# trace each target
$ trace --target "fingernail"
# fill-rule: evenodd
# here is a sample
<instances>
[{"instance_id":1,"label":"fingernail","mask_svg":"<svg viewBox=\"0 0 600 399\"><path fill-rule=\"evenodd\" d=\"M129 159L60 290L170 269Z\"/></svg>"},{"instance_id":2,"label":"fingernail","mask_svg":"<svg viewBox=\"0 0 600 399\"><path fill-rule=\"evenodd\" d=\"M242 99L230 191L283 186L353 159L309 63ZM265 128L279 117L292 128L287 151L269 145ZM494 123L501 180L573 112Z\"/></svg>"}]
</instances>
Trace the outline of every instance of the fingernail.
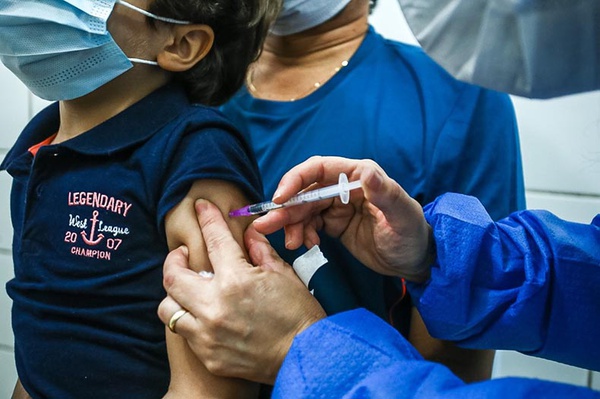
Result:
<instances>
[{"instance_id":1,"label":"fingernail","mask_svg":"<svg viewBox=\"0 0 600 399\"><path fill-rule=\"evenodd\" d=\"M205 200L201 199L197 199L195 202L195 206L196 210L200 210L201 209L205 206L206 202Z\"/></svg>"},{"instance_id":2,"label":"fingernail","mask_svg":"<svg viewBox=\"0 0 600 399\"><path fill-rule=\"evenodd\" d=\"M380 188L382 184L383 180L383 178L380 174L375 172L376 173L373 173L367 178L365 182L370 188L375 189L375 190Z\"/></svg>"},{"instance_id":3,"label":"fingernail","mask_svg":"<svg viewBox=\"0 0 600 399\"><path fill-rule=\"evenodd\" d=\"M186 257L189 255L189 250L187 246L186 245L182 245L179 247L180 249Z\"/></svg>"},{"instance_id":4,"label":"fingernail","mask_svg":"<svg viewBox=\"0 0 600 399\"><path fill-rule=\"evenodd\" d=\"M281 196L280 191L280 189L277 189L274 194L272 200L274 201L280 197Z\"/></svg>"}]
</instances>

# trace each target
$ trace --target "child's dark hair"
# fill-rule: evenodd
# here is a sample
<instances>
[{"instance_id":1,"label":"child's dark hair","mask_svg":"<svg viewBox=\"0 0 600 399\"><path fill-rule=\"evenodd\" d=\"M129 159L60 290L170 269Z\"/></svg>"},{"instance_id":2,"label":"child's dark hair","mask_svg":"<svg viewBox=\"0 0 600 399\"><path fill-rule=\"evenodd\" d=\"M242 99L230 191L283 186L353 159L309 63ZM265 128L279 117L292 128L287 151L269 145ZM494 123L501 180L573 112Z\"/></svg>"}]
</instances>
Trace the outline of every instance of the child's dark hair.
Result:
<instances>
[{"instance_id":1,"label":"child's dark hair","mask_svg":"<svg viewBox=\"0 0 600 399\"><path fill-rule=\"evenodd\" d=\"M215 38L213 47L203 60L191 69L175 76L185 83L190 101L209 105L219 105L227 101L243 84L248 66L258 58L270 25L279 12L281 0L155 0L151 5L149 11L158 15L210 26L214 30Z\"/></svg>"},{"instance_id":2,"label":"child's dark hair","mask_svg":"<svg viewBox=\"0 0 600 399\"><path fill-rule=\"evenodd\" d=\"M369 3L369 13L371 14L373 12L377 5L378 0L370 0Z\"/></svg>"}]
</instances>

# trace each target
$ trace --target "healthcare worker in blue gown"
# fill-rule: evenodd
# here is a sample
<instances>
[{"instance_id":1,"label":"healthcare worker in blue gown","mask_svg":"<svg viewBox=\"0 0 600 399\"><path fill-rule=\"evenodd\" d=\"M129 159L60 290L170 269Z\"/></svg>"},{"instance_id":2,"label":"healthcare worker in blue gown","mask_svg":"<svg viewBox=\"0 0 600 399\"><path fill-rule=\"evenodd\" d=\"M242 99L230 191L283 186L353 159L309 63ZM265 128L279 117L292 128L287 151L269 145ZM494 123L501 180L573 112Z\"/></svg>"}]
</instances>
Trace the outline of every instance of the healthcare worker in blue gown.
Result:
<instances>
[{"instance_id":1,"label":"healthcare worker in blue gown","mask_svg":"<svg viewBox=\"0 0 600 399\"><path fill-rule=\"evenodd\" d=\"M593 370L600 370L600 214L587 225L565 221L545 211L521 211L495 223L474 197L446 193L423 209L373 161L315 157L292 169L283 177L274 200L279 203L314 182L324 185L334 184L342 171L352 180L361 179L362 190L353 191L349 205L342 205L337 199L276 210L256 220L246 233L245 242L253 266L245 261L243 250L235 244L217 208L203 200L197 203L200 224L211 259L214 276L198 275L187 268L185 247L172 252L165 263L165 284L168 294L158 312L164 323L172 322L177 332L188 339L189 344L211 372L275 384L274 397L377 397L386 398L545 397L575 398L600 397L600 392L559 383L519 378L503 378L467 385L441 365L423 360L404 338L377 317L361 309L326 317L320 306L262 236L285 225L287 247L318 244L317 228L339 238L362 263L380 273L405 278L410 292L432 336L453 341L465 347L509 349ZM548 97L600 89L600 3L596 0L565 2L530 1L414 0L400 0L407 19L424 48L441 64L460 78L529 97ZM183 307L189 312L173 323L172 315Z\"/></svg>"}]
</instances>

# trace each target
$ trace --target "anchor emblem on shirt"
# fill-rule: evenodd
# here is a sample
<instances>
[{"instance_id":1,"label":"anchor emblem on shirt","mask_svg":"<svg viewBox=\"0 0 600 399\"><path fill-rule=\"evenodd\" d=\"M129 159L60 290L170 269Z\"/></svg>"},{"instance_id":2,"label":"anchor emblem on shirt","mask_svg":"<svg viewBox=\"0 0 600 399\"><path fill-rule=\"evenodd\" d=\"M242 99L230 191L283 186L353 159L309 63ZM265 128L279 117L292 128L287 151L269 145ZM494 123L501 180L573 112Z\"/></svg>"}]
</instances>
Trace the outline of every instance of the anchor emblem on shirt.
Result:
<instances>
[{"instance_id":1,"label":"anchor emblem on shirt","mask_svg":"<svg viewBox=\"0 0 600 399\"><path fill-rule=\"evenodd\" d=\"M84 242L90 246L94 246L100 243L104 237L104 235L100 233L96 239L94 239L95 229L96 225L98 221L97 217L99 213L98 211L94 211L93 216L91 220L91 230L89 240L85 231L81 232L82 237Z\"/></svg>"}]
</instances>

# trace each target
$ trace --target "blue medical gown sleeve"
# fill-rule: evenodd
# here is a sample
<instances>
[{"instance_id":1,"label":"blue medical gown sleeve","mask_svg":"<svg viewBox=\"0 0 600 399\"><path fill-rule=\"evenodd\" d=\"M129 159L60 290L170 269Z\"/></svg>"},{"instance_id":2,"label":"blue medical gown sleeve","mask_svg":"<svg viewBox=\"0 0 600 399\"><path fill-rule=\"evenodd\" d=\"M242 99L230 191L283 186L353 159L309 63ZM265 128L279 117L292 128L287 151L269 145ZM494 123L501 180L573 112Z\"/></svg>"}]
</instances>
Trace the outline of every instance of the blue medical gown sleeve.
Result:
<instances>
[{"instance_id":1,"label":"blue medical gown sleeve","mask_svg":"<svg viewBox=\"0 0 600 399\"><path fill-rule=\"evenodd\" d=\"M457 342L461 347L509 349L589 369L600 370L600 343L598 332L600 324L600 214L589 224L567 222L545 211L519 211L495 223L477 199L459 194L445 194L424 208L425 215L433 230L437 248L437 259L432 268L430 281L419 285L409 284L411 295L432 336Z\"/></svg>"},{"instance_id":2,"label":"blue medical gown sleeve","mask_svg":"<svg viewBox=\"0 0 600 399\"><path fill-rule=\"evenodd\" d=\"M600 398L600 393L583 388L531 379L510 378L493 380L467 385L441 364L425 361L407 341L383 320L363 309L357 309L330 317L315 324L296 337L277 377L272 398L442 398L538 398Z\"/></svg>"}]
</instances>

